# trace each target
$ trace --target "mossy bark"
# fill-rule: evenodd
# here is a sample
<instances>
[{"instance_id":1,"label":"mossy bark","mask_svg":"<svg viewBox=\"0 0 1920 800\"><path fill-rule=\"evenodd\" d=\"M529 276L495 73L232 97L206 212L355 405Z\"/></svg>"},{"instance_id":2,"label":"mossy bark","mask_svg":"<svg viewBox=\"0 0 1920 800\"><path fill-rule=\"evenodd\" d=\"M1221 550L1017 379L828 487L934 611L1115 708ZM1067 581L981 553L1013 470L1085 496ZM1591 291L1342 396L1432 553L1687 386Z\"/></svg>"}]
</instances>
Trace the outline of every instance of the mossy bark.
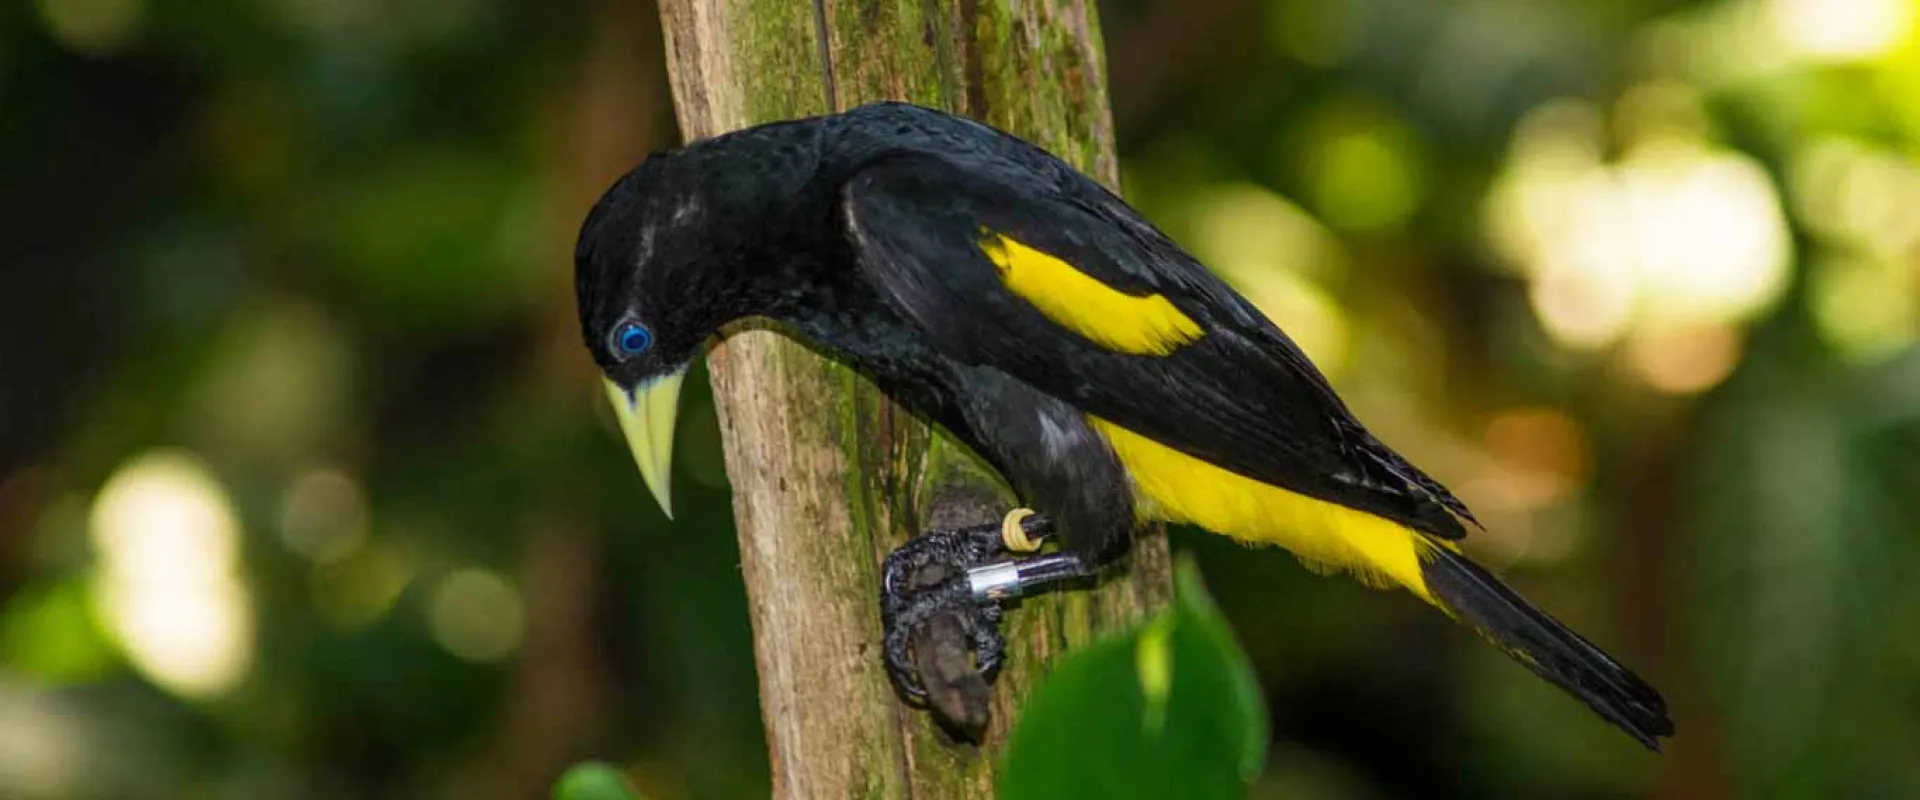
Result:
<instances>
[{"instance_id":1,"label":"mossy bark","mask_svg":"<svg viewBox=\"0 0 1920 800\"><path fill-rule=\"evenodd\" d=\"M1092 591L1058 593L1026 600L1008 616L1009 661L993 690L993 722L980 746L955 744L922 711L901 704L881 667L878 566L884 555L922 527L992 521L1012 505L1011 495L961 448L896 406L856 373L766 331L746 331L729 337L710 359L747 583L776 798L975 797L990 795L998 749L1025 695L1057 654L1167 602L1170 587L1164 538L1144 536L1125 572ZM819 114L881 99L903 99L972 116L1035 141L1112 186L1118 177L1092 0L660 0L673 88L681 128L689 140L768 121Z\"/></svg>"}]
</instances>

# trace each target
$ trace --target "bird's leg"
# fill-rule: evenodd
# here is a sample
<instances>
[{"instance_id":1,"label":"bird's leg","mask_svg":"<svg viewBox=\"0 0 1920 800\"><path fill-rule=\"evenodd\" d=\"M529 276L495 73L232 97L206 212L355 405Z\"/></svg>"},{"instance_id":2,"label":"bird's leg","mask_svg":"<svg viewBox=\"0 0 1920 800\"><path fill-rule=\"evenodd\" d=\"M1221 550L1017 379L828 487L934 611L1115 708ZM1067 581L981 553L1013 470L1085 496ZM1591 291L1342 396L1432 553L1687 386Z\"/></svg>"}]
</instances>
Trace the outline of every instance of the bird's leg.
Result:
<instances>
[{"instance_id":1,"label":"bird's leg","mask_svg":"<svg viewBox=\"0 0 1920 800\"><path fill-rule=\"evenodd\" d=\"M997 603L1019 598L1025 594L1059 583L1092 576L1094 571L1079 554L1062 552L1019 560L1009 560L972 568L965 572L970 596L978 603Z\"/></svg>"},{"instance_id":2,"label":"bird's leg","mask_svg":"<svg viewBox=\"0 0 1920 800\"><path fill-rule=\"evenodd\" d=\"M889 674L903 693L915 700L927 700L927 690L913 656L918 633L938 616L948 614L971 645L975 671L989 682L1000 664L1005 644L998 631L1002 601L1012 599L1042 583L1066 578L1078 557L1053 554L1020 560L1001 558L1009 554L1036 551L1051 528L1048 520L1025 509L1017 509L999 523L928 532L910 540L888 556L883 568L881 601L885 632L884 649Z\"/></svg>"}]
</instances>

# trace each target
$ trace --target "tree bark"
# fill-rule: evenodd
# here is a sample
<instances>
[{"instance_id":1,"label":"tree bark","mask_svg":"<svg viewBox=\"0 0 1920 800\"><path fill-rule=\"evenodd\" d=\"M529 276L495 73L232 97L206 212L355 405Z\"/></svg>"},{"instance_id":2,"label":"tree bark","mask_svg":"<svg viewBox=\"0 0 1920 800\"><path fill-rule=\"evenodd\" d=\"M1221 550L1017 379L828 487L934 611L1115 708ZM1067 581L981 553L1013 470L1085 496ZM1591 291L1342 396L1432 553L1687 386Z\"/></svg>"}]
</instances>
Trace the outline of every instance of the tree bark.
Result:
<instances>
[{"instance_id":1,"label":"tree bark","mask_svg":"<svg viewBox=\"0 0 1920 800\"><path fill-rule=\"evenodd\" d=\"M895 694L882 667L878 567L886 553L922 528L994 521L1013 504L1005 488L962 449L887 400L864 378L766 330L732 334L709 358L749 599L776 798L977 797L990 794L999 749L1025 695L1059 653L1138 618L1171 595L1164 537L1143 537L1125 571L1092 591L1061 592L1024 600L1004 622L1010 657L992 692L992 722L980 746L958 744ZM1091 0L812 0L660 0L678 121L689 140L769 121L819 114L881 99L903 99L972 116L1035 141L1112 186L1118 180L1097 27Z\"/></svg>"}]
</instances>

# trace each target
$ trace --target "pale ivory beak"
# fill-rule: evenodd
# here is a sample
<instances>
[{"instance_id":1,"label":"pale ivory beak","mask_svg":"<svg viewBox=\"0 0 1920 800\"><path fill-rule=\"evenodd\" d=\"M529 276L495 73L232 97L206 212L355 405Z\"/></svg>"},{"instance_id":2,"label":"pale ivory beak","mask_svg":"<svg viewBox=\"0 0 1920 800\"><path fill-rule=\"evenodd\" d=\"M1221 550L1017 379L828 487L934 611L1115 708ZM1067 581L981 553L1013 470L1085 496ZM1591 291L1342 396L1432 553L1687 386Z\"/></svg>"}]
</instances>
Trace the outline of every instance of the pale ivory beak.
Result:
<instances>
[{"instance_id":1,"label":"pale ivory beak","mask_svg":"<svg viewBox=\"0 0 1920 800\"><path fill-rule=\"evenodd\" d=\"M612 381L603 379L623 432L645 482L666 515L672 517L670 486L673 444L679 397L686 372L685 368L640 385L631 394Z\"/></svg>"}]
</instances>

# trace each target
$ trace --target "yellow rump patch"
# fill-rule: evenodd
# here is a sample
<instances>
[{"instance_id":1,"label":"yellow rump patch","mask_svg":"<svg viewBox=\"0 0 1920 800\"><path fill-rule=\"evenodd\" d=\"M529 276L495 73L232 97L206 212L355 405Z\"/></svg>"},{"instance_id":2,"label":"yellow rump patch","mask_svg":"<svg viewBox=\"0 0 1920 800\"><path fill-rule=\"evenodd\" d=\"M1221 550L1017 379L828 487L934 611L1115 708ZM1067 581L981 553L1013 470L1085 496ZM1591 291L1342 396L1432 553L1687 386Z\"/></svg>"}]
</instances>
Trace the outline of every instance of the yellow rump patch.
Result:
<instances>
[{"instance_id":1,"label":"yellow rump patch","mask_svg":"<svg viewBox=\"0 0 1920 800\"><path fill-rule=\"evenodd\" d=\"M1153 520L1191 524L1250 543L1278 545L1292 552L1310 567L1328 571L1348 570L1370 586L1402 585L1429 603L1435 602L1423 579L1420 564L1420 550L1434 545L1414 530L1383 518L1267 484L1200 460L1103 419L1088 417L1091 424L1106 439L1134 481L1140 515Z\"/></svg>"},{"instance_id":2,"label":"yellow rump patch","mask_svg":"<svg viewBox=\"0 0 1920 800\"><path fill-rule=\"evenodd\" d=\"M1160 294L1137 296L1118 291L1058 258L1000 234L988 232L981 249L996 266L1005 285L1053 321L1111 351L1137 355L1164 356L1204 335L1198 325Z\"/></svg>"}]
</instances>

